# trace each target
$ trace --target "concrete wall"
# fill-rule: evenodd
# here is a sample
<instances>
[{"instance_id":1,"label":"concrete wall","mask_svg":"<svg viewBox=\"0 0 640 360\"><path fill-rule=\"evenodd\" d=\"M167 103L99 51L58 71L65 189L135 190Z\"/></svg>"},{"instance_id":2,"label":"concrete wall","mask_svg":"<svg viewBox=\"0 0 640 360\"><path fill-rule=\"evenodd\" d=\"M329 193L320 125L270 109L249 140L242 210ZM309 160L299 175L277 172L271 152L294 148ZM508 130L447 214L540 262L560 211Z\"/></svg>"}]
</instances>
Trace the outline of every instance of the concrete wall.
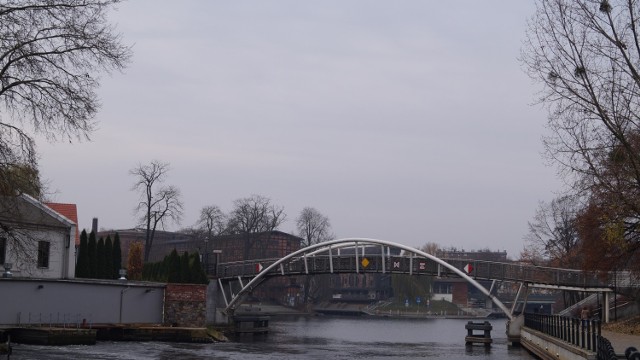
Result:
<instances>
[{"instance_id":1,"label":"concrete wall","mask_svg":"<svg viewBox=\"0 0 640 360\"><path fill-rule=\"evenodd\" d=\"M163 323L164 284L122 281L94 280L14 279L0 278L0 325L31 324L75 324L84 320L89 323Z\"/></svg>"},{"instance_id":2,"label":"concrete wall","mask_svg":"<svg viewBox=\"0 0 640 360\"><path fill-rule=\"evenodd\" d=\"M540 358L544 360L596 360L596 354L574 346L555 338L549 336L534 330L522 327L521 331L520 344Z\"/></svg>"}]
</instances>

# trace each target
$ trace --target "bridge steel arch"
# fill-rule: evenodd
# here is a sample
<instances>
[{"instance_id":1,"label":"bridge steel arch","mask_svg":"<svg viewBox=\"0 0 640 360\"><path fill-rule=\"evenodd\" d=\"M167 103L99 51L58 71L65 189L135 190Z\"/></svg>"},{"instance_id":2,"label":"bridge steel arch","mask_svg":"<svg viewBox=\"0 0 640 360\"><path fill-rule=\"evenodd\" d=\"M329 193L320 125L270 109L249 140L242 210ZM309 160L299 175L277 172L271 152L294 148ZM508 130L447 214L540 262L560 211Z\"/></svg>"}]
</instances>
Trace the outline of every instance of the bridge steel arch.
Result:
<instances>
[{"instance_id":1,"label":"bridge steel arch","mask_svg":"<svg viewBox=\"0 0 640 360\"><path fill-rule=\"evenodd\" d=\"M344 247L350 244L356 246L356 254L358 244L373 244L398 248L414 254L431 260L445 267L460 276L492 300L506 315L511 321L514 318L509 309L496 297L488 290L474 279L461 270L441 259L425 252L397 243L389 241L369 238L345 238L320 243L309 246L289 254L266 267L256 276L243 287L230 301L225 310L228 315L232 315L241 298L258 285L264 280L269 272L289 260L298 256L312 255L333 250L333 245L341 245L337 247ZM383 251L382 256L385 256Z\"/></svg>"}]
</instances>

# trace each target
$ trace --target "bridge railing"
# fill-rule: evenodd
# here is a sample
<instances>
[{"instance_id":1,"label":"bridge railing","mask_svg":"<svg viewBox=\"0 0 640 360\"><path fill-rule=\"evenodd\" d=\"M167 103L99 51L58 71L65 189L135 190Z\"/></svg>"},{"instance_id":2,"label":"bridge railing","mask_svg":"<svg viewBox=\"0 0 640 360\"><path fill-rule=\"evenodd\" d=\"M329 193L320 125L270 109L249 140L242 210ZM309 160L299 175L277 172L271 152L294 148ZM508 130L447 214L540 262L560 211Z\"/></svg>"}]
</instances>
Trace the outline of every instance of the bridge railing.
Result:
<instances>
[{"instance_id":1,"label":"bridge railing","mask_svg":"<svg viewBox=\"0 0 640 360\"><path fill-rule=\"evenodd\" d=\"M610 275L573 269L565 269L537 266L514 263L504 263L474 260L446 259L442 259L459 268L463 268L470 263L473 269L470 275L477 278L490 279L499 279L517 281L522 281L531 283L583 287L597 287L610 286L614 283Z\"/></svg>"},{"instance_id":2,"label":"bridge railing","mask_svg":"<svg viewBox=\"0 0 640 360\"><path fill-rule=\"evenodd\" d=\"M551 315L532 313L525 313L524 326L540 332L586 350L596 352L598 351L598 345L602 343L601 336L601 323L598 319L583 320L573 317L567 317L556 315Z\"/></svg>"},{"instance_id":3,"label":"bridge railing","mask_svg":"<svg viewBox=\"0 0 640 360\"><path fill-rule=\"evenodd\" d=\"M340 272L386 272L434 275L444 277L459 276L452 271L427 258L415 256L383 256L379 254L363 255L351 255L317 255L293 258L272 270L272 275L284 274L289 275ZM614 284L614 279L594 272L536 266L514 263L504 263L487 261L452 259L442 259L462 271L469 264L471 268L469 275L477 279L495 279L511 281L562 286L587 287L608 287ZM222 263L217 266L216 275L220 277L249 277L257 275L261 268L265 268L279 259L260 259L226 263Z\"/></svg>"}]
</instances>

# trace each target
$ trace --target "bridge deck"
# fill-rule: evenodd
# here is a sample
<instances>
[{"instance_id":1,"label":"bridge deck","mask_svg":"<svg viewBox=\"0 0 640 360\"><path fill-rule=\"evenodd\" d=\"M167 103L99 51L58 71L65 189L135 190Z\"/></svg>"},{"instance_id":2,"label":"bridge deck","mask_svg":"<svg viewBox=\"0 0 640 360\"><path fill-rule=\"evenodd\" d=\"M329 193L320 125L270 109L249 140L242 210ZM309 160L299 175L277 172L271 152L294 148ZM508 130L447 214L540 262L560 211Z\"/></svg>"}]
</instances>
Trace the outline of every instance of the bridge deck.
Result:
<instances>
[{"instance_id":1,"label":"bridge deck","mask_svg":"<svg viewBox=\"0 0 640 360\"><path fill-rule=\"evenodd\" d=\"M294 258L269 271L265 276L284 276L314 274L341 273L386 273L420 275L444 277L460 277L455 272L429 259L416 256L384 256L378 255L323 255L303 256ZM520 282L525 282L531 284L566 287L589 288L610 288L612 283L607 277L602 278L598 273L567 269L552 268L518 264L473 260L441 259L463 271L470 264L469 276L479 280L496 280ZM279 259L263 259L229 263L222 263L217 266L217 274L220 279L254 278L261 270L276 262Z\"/></svg>"}]
</instances>

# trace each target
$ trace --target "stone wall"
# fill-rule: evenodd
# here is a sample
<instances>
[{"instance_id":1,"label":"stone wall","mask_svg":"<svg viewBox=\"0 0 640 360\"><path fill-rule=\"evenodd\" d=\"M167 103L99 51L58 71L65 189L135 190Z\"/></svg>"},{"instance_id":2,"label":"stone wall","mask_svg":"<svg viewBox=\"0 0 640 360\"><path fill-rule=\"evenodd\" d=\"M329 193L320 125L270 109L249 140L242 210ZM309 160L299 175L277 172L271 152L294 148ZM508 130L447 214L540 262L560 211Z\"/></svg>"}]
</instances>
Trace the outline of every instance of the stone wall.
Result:
<instances>
[{"instance_id":1,"label":"stone wall","mask_svg":"<svg viewBox=\"0 0 640 360\"><path fill-rule=\"evenodd\" d=\"M165 325L185 327L204 327L206 320L206 293L207 285L187 284L167 284L165 292L164 312L165 314Z\"/></svg>"}]
</instances>

